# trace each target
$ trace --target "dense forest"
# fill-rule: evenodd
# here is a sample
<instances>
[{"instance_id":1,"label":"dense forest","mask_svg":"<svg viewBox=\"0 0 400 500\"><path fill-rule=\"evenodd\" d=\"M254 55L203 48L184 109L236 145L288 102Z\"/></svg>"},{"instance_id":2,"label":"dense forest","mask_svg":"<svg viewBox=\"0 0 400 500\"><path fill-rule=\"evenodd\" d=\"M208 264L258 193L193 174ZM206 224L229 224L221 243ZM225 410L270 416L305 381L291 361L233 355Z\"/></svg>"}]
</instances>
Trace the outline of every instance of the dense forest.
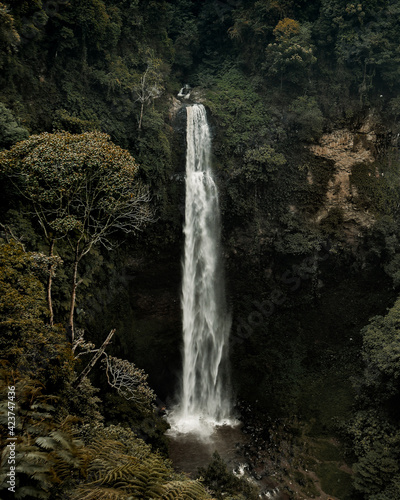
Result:
<instances>
[{"instance_id":1,"label":"dense forest","mask_svg":"<svg viewBox=\"0 0 400 500\"><path fill-rule=\"evenodd\" d=\"M232 323L230 342L231 385L244 430L252 437L248 452L256 479L262 477L286 499L400 500L400 158L399 153L400 1L292 0L16 0L0 3L0 312L1 386L0 433L2 448L0 497L6 499L238 499L258 498L251 487L231 474L219 456L195 478L176 471L168 457L167 423L161 416L174 397L180 366L181 330L180 291L184 209L185 107L189 101L205 105L212 128L213 166L220 194L223 247ZM176 98L183 86L190 88L190 99Z\"/></svg>"}]
</instances>

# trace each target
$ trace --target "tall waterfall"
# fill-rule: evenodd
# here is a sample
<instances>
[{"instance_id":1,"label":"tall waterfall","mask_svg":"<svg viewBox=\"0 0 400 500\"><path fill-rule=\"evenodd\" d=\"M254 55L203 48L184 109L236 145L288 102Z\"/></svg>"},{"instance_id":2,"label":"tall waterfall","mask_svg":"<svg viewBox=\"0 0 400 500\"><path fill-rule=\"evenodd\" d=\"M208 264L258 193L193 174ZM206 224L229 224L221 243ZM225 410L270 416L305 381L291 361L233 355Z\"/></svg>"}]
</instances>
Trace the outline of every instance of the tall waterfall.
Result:
<instances>
[{"instance_id":1,"label":"tall waterfall","mask_svg":"<svg viewBox=\"0 0 400 500\"><path fill-rule=\"evenodd\" d=\"M183 313L183 370L181 391L177 407L173 410L170 420L172 428L183 433L188 432L203 433L205 429L224 422L230 416L231 408L228 391L227 351L230 326L230 317L227 311L225 297L224 275L221 262L220 235L220 214L217 188L212 176L210 161L211 145L210 132L204 106L197 104L187 107L186 197L185 208L183 274L181 306Z\"/></svg>"}]
</instances>

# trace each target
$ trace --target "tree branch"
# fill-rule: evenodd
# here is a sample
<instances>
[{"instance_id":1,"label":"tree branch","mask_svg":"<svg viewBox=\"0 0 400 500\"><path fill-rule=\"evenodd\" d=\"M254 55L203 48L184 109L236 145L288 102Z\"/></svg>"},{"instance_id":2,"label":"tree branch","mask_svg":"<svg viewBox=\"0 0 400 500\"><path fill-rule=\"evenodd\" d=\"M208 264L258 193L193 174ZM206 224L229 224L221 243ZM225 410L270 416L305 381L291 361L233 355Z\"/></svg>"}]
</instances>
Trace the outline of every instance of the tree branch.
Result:
<instances>
[{"instance_id":1,"label":"tree branch","mask_svg":"<svg viewBox=\"0 0 400 500\"><path fill-rule=\"evenodd\" d=\"M92 359L78 377L75 384L75 387L78 388L82 382L88 375L96 363L103 354L107 346L110 342L116 330L117 329L112 329L105 340L102 345L98 350L96 354L94 355Z\"/></svg>"}]
</instances>

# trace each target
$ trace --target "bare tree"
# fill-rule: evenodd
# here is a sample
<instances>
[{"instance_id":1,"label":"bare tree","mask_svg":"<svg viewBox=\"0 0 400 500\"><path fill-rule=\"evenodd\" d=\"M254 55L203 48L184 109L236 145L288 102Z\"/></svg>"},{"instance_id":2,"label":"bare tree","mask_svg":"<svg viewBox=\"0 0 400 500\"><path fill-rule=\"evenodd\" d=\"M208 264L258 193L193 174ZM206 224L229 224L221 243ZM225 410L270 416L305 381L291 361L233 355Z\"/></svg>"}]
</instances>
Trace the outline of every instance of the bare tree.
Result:
<instances>
[{"instance_id":1,"label":"bare tree","mask_svg":"<svg viewBox=\"0 0 400 500\"><path fill-rule=\"evenodd\" d=\"M159 70L160 60L150 59L147 64L147 68L137 83L133 86L132 91L135 98L135 102L139 102L141 104L138 128L141 130L144 111L144 105L149 103L155 99L161 96L163 91L161 71Z\"/></svg>"},{"instance_id":2,"label":"bare tree","mask_svg":"<svg viewBox=\"0 0 400 500\"><path fill-rule=\"evenodd\" d=\"M118 391L118 393L126 399L134 401L139 407L149 407L155 399L155 394L152 389L148 386L147 380L148 376L144 370L138 368L131 362L114 357L105 354L105 358L101 361L105 364L107 379L109 384Z\"/></svg>"}]
</instances>

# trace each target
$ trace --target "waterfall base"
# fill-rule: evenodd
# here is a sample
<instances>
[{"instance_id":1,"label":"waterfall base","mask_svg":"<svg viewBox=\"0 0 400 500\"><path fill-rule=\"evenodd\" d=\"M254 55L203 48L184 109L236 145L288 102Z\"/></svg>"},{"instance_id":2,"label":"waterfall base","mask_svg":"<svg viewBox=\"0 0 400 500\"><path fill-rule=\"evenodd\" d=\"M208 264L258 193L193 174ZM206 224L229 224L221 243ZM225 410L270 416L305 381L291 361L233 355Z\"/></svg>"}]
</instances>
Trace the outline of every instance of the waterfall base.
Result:
<instances>
[{"instance_id":1,"label":"waterfall base","mask_svg":"<svg viewBox=\"0 0 400 500\"><path fill-rule=\"evenodd\" d=\"M169 454L175 468L180 471L191 474L197 474L199 467L206 467L212 459L212 455L216 450L232 470L237 467L239 462L242 462L242 458L238 458L240 448L248 441L248 437L241 432L239 421L234 421L234 425L223 424L219 423L213 426L210 422L200 422L202 433L199 433L199 428L196 426L194 432L188 430L190 426L198 422L192 421L188 423L184 433L182 427L177 430L171 428L168 432L170 439L170 445Z\"/></svg>"},{"instance_id":2,"label":"waterfall base","mask_svg":"<svg viewBox=\"0 0 400 500\"><path fill-rule=\"evenodd\" d=\"M216 451L227 465L227 469L237 477L244 479L257 486L260 490L259 498L263 498L271 500L288 500L289 498L280 492L276 486L265 480L257 481L250 472L249 460L244 451L250 446L250 436L242 432L242 423L235 420L235 425L216 425L208 439L204 439L196 432L183 433L179 431L175 433L171 428L169 432L169 456L176 470L187 474L195 479L199 473L199 468L207 468L212 460Z\"/></svg>"},{"instance_id":3,"label":"waterfall base","mask_svg":"<svg viewBox=\"0 0 400 500\"><path fill-rule=\"evenodd\" d=\"M243 432L242 428L244 424L237 420L229 420L217 422L199 417L193 416L185 419L171 413L167 416L172 428L167 431L169 439L169 456L176 470L187 474L193 478L198 477L199 468L207 468L214 457L215 451L223 459L229 472L255 485L260 491L259 498L274 500L289 500L288 496L279 491L276 483L270 475L263 474L259 476L260 471L255 470L249 457L249 451L254 445L251 434Z\"/></svg>"},{"instance_id":4,"label":"waterfall base","mask_svg":"<svg viewBox=\"0 0 400 500\"><path fill-rule=\"evenodd\" d=\"M192 435L195 439L206 442L212 440L218 432L218 429L226 427L233 428L239 426L240 422L232 418L228 419L216 420L208 416L198 415L183 415L176 413L174 410L167 414L167 420L171 427L166 434L172 437L177 437L181 435Z\"/></svg>"}]
</instances>

